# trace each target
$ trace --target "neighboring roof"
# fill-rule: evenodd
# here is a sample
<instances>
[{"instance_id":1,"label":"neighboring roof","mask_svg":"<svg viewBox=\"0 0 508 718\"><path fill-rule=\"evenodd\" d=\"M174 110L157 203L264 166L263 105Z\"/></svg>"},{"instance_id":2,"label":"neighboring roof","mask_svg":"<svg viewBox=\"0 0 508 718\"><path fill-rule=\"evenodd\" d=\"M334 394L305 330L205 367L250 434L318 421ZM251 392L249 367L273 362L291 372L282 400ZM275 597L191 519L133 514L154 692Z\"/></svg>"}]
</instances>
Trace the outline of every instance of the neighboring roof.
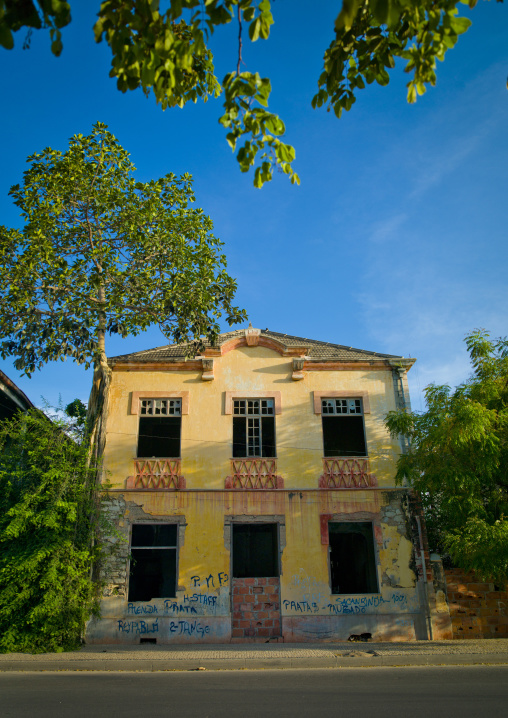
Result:
<instances>
[{"instance_id":1,"label":"neighboring roof","mask_svg":"<svg viewBox=\"0 0 508 718\"><path fill-rule=\"evenodd\" d=\"M0 370L0 418L4 418L11 415L18 409L25 411L35 407L22 390L17 387L11 379Z\"/></svg>"},{"instance_id":2,"label":"neighboring roof","mask_svg":"<svg viewBox=\"0 0 508 718\"><path fill-rule=\"evenodd\" d=\"M312 360L352 361L395 360L404 358L397 355L386 354L310 339L295 336L272 331L266 330L252 330L258 332L259 339L272 340L283 346L289 353L296 348L302 349L305 356ZM148 363L180 361L185 359L189 344L172 344L110 358L110 364L123 363ZM244 329L219 334L215 348L205 341L205 347L218 350L228 342L235 339L243 339L246 335L246 329Z\"/></svg>"}]
</instances>

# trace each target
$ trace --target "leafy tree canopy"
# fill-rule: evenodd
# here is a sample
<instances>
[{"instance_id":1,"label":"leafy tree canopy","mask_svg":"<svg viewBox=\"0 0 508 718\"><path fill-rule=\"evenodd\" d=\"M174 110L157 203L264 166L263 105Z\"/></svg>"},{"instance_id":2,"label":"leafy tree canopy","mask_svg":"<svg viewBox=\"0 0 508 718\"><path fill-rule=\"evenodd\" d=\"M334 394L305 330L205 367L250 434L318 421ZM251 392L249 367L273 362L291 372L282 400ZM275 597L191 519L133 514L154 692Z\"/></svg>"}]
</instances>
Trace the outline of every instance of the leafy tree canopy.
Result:
<instances>
[{"instance_id":1,"label":"leafy tree canopy","mask_svg":"<svg viewBox=\"0 0 508 718\"><path fill-rule=\"evenodd\" d=\"M261 78L258 72L242 71L242 44L248 35L249 41L268 40L273 19L271 0L121 0L104 0L100 5L94 31L97 42L106 40L112 52L111 77L117 78L118 88L123 92L141 87L146 94L153 93L157 102L164 108L183 105L191 101L224 95L224 113L219 120L227 131L226 137L244 173L255 166L254 183L258 188L270 180L275 166L288 175L293 183L300 183L293 168L294 148L280 140L285 133L284 121L268 109L271 87L269 78ZM324 55L324 65L312 103L313 107L324 106L340 117L344 110L349 111L356 99L357 91L374 82L385 86L389 81L389 71L400 57L409 76L407 96L410 103L436 82L436 61L442 59L472 22L458 13L459 2L475 7L477 0L344 0L332 30L334 36ZM61 29L71 21L71 4L62 0L0 0L0 44L8 50L14 46L13 32L22 28L50 30L53 54L59 55L63 49ZM232 22L238 24L238 56L235 61L236 69L226 75L221 82L216 78L210 44L211 36L222 26Z\"/></svg>"},{"instance_id":2,"label":"leafy tree canopy","mask_svg":"<svg viewBox=\"0 0 508 718\"><path fill-rule=\"evenodd\" d=\"M129 155L102 123L96 123L90 136L73 136L67 153L48 148L28 158L29 169L25 172L22 185L14 185L10 191L25 223L22 230L0 227L0 355L16 357L15 366L29 375L48 361L71 357L87 367L105 360L105 334L134 335L156 323L170 340L193 343L197 350L203 345L203 335L213 341L219 330L218 320L223 314L230 325L245 318L245 312L232 305L237 283L228 275L220 241L211 234L212 223L202 210L189 206L194 200L191 176L187 174L178 179L172 174L144 183L135 181Z\"/></svg>"},{"instance_id":3,"label":"leafy tree canopy","mask_svg":"<svg viewBox=\"0 0 508 718\"><path fill-rule=\"evenodd\" d=\"M389 412L386 423L393 435L403 434L409 437L411 444L409 452L401 456L398 463L397 479L401 484L405 479L422 494L432 550L447 551L455 564L467 570L474 570L481 576L503 582L508 579L508 339L492 340L485 330L477 330L466 336L466 342L473 370L470 379L452 391L448 386L431 385L425 389L427 410L423 413Z\"/></svg>"},{"instance_id":4,"label":"leafy tree canopy","mask_svg":"<svg viewBox=\"0 0 508 718\"><path fill-rule=\"evenodd\" d=\"M86 430L90 437L91 457L99 466L106 439L107 405L111 372L107 363L106 334L135 335L156 323L169 340L189 343L190 350L202 349L204 336L213 343L220 329L218 319L224 315L230 325L245 319L245 312L232 304L237 284L227 273L221 242L211 234L212 223L202 210L188 206L194 201L191 176L187 174L178 179L172 174L144 183L135 181L130 157L103 123L97 123L88 137L74 136L66 153L48 148L28 158L29 168L24 174L23 184L13 186L10 191L25 223L22 230L0 227L0 356L15 356L15 366L29 376L46 362L70 357L86 366L94 365L94 379L88 407Z\"/></svg>"}]
</instances>

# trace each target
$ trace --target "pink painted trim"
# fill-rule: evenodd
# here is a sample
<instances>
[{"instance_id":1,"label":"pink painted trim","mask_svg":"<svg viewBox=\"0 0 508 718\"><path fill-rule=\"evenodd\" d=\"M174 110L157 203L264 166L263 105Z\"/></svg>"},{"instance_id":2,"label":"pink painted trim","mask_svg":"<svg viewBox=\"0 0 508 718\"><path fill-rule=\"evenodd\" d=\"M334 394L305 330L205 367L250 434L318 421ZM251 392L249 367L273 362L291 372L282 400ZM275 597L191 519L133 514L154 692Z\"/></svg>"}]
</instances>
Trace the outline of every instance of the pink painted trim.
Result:
<instances>
[{"instance_id":1,"label":"pink painted trim","mask_svg":"<svg viewBox=\"0 0 508 718\"><path fill-rule=\"evenodd\" d=\"M189 391L174 392L168 391L133 391L131 394L131 401L130 414L135 415L139 414L139 405L140 399L169 398L167 399L181 398L182 402L182 415L189 415Z\"/></svg>"},{"instance_id":2,"label":"pink painted trim","mask_svg":"<svg viewBox=\"0 0 508 718\"><path fill-rule=\"evenodd\" d=\"M364 391L313 391L314 403L314 413L319 415L322 413L321 400L324 398L361 398L363 403L363 408L364 414L370 413L370 404L368 392Z\"/></svg>"},{"instance_id":3,"label":"pink painted trim","mask_svg":"<svg viewBox=\"0 0 508 718\"><path fill-rule=\"evenodd\" d=\"M230 416L233 412L233 399L267 398L274 400L275 415L281 414L281 391L225 391L225 414Z\"/></svg>"},{"instance_id":4,"label":"pink painted trim","mask_svg":"<svg viewBox=\"0 0 508 718\"><path fill-rule=\"evenodd\" d=\"M186 482L184 477L180 475L181 467L181 459L160 458L156 459L134 459L134 475L126 478L126 490L178 490L186 488Z\"/></svg>"},{"instance_id":5,"label":"pink painted trim","mask_svg":"<svg viewBox=\"0 0 508 718\"><path fill-rule=\"evenodd\" d=\"M319 516L320 521L321 545L329 545L329 538L328 523L332 518L332 514L324 514Z\"/></svg>"},{"instance_id":6,"label":"pink painted trim","mask_svg":"<svg viewBox=\"0 0 508 718\"><path fill-rule=\"evenodd\" d=\"M284 489L284 479L280 476L276 475L277 468L276 463L276 459L267 459L259 458L251 459L231 459L232 471L232 475L225 478L225 489L240 490L269 490Z\"/></svg>"},{"instance_id":7,"label":"pink painted trim","mask_svg":"<svg viewBox=\"0 0 508 718\"><path fill-rule=\"evenodd\" d=\"M283 356L291 356L304 357L309 347L286 347L275 339L262 336L260 336L256 346L259 346L271 349ZM245 337L233 338L224 343L220 348L220 355L226 355L229 351L249 345ZM208 347L205 351L205 356L217 356Z\"/></svg>"},{"instance_id":8,"label":"pink painted trim","mask_svg":"<svg viewBox=\"0 0 508 718\"><path fill-rule=\"evenodd\" d=\"M323 458L324 470L319 479L319 488L346 489L362 489L377 486L377 480L375 475L370 472L370 463L368 458L364 457L348 458L336 457Z\"/></svg>"}]
</instances>

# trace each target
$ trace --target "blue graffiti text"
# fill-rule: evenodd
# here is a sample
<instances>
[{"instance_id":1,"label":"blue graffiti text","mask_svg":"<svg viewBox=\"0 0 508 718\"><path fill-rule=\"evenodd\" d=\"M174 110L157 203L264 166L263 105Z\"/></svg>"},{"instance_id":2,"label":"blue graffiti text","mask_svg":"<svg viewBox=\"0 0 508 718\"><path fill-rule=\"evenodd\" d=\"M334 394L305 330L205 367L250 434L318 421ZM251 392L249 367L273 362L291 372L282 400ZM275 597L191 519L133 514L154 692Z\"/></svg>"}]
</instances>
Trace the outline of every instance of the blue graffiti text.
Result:
<instances>
[{"instance_id":1,"label":"blue graffiti text","mask_svg":"<svg viewBox=\"0 0 508 718\"><path fill-rule=\"evenodd\" d=\"M143 620L137 621L128 621L118 620L118 631L125 633L147 634L154 633L158 633L158 621L156 620L150 624Z\"/></svg>"},{"instance_id":2,"label":"blue graffiti text","mask_svg":"<svg viewBox=\"0 0 508 718\"><path fill-rule=\"evenodd\" d=\"M202 638L206 635L210 633L210 626L202 624L196 621L189 622L184 620L181 620L177 622L171 621L169 628L170 633L174 634L191 636L195 634Z\"/></svg>"}]
</instances>

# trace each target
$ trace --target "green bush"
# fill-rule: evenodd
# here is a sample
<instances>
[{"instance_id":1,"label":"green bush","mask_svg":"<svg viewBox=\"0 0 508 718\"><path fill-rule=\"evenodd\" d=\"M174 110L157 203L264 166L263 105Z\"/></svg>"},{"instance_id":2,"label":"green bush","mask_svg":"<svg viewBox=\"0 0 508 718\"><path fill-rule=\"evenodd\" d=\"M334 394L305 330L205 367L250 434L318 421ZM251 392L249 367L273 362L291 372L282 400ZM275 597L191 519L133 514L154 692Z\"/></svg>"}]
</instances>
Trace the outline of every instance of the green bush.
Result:
<instances>
[{"instance_id":1,"label":"green bush","mask_svg":"<svg viewBox=\"0 0 508 718\"><path fill-rule=\"evenodd\" d=\"M0 652L54 652L78 648L87 618L98 611L99 584L91 578L101 554L99 523L101 499L94 484L95 471L87 465L87 445L76 443L66 432L68 425L61 421L51 421L39 411L33 410L26 414L20 414L0 426Z\"/></svg>"}]
</instances>

